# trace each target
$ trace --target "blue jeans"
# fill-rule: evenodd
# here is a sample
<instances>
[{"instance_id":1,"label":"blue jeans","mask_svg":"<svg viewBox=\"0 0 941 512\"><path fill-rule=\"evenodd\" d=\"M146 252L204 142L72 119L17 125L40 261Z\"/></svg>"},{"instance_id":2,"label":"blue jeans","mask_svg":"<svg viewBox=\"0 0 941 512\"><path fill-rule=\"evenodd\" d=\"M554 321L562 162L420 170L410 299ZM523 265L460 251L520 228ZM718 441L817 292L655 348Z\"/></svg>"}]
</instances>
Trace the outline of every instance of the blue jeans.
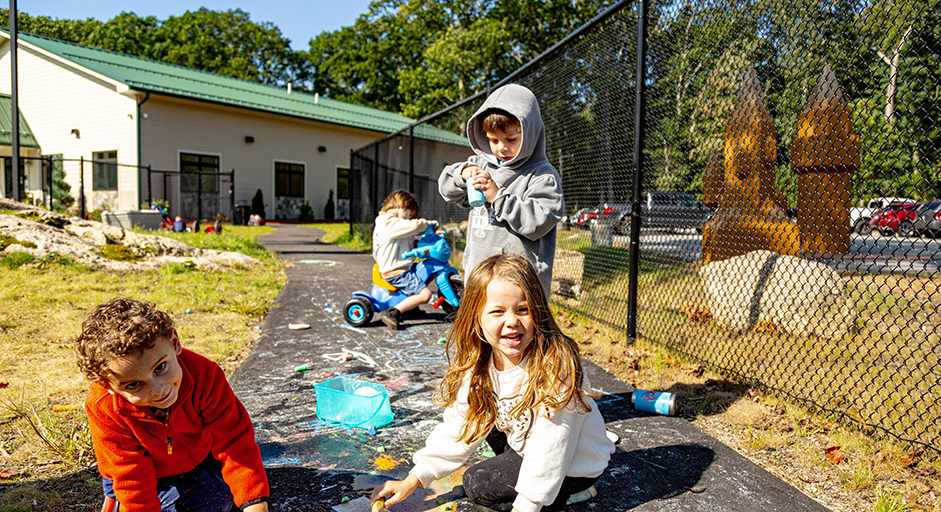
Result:
<instances>
[{"instance_id":1,"label":"blue jeans","mask_svg":"<svg viewBox=\"0 0 941 512\"><path fill-rule=\"evenodd\" d=\"M222 465L210 454L203 462L189 472L157 479L157 489L162 512L229 512L237 509L232 493L222 477L221 470ZM116 503L112 480L102 477L103 490L106 497L106 508L109 501L116 504L110 511L117 512L122 508Z\"/></svg>"}]
</instances>

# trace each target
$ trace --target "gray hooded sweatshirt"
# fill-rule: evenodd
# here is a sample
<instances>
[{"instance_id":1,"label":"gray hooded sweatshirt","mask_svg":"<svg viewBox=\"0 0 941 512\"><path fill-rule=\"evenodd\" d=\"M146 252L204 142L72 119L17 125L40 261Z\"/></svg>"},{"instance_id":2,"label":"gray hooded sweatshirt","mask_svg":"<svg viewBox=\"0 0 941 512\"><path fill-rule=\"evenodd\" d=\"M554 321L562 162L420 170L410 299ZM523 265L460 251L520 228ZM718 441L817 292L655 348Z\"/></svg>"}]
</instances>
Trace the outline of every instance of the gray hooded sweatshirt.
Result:
<instances>
[{"instance_id":1,"label":"gray hooded sweatshirt","mask_svg":"<svg viewBox=\"0 0 941 512\"><path fill-rule=\"evenodd\" d=\"M565 210L560 179L557 171L548 161L545 152L545 130L536 98L530 90L520 85L510 84L495 90L467 123L468 138L475 155L464 162L449 165L442 172L438 180L439 192L448 201L470 208L466 198L467 184L461 177L461 171L468 164L472 164L489 173L500 191L493 202L471 210L469 214L467 240L463 261L465 276L469 275L475 266L487 257L506 251L524 255L536 269L547 297L549 296L556 241L556 226ZM487 136L481 125L480 113L492 108L498 108L513 115L520 121L522 134L520 152L512 159L503 163L491 152Z\"/></svg>"}]
</instances>

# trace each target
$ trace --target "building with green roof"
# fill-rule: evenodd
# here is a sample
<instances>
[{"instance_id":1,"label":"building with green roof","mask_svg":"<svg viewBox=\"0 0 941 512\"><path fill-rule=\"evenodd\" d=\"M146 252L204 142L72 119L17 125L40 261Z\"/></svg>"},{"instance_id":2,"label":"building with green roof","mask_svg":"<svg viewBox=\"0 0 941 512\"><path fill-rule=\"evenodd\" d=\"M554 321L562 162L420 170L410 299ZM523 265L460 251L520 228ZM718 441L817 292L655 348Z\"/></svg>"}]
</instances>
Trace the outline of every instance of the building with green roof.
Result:
<instances>
[{"instance_id":1,"label":"building with green roof","mask_svg":"<svg viewBox=\"0 0 941 512\"><path fill-rule=\"evenodd\" d=\"M268 219L294 219L306 201L319 219L332 190L341 216L348 197L350 151L414 122L401 115L318 96L252 82L38 36L19 33L18 76L18 104L44 154L60 154L73 195L83 186L88 210L131 210L141 208L150 199L167 200L174 216L210 218L219 212L231 218L233 205L249 204L258 189L262 191ZM430 168L415 171L435 177L444 163L464 158L468 152L466 138L425 126L416 128L414 143L437 149ZM0 81L10 93L9 33L0 30Z\"/></svg>"}]
</instances>

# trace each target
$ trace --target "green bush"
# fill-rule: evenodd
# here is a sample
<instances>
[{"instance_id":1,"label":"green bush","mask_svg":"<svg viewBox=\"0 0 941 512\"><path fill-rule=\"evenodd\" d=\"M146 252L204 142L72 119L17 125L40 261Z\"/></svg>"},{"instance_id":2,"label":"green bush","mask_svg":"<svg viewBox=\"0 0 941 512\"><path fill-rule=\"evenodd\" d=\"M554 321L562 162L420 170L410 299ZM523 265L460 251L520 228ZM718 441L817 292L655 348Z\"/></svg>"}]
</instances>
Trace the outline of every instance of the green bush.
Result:
<instances>
[{"instance_id":1,"label":"green bush","mask_svg":"<svg viewBox=\"0 0 941 512\"><path fill-rule=\"evenodd\" d=\"M260 216L263 219L265 219L265 205L263 197L263 193L261 189L257 189L255 194L252 199L251 204L251 214Z\"/></svg>"},{"instance_id":2,"label":"green bush","mask_svg":"<svg viewBox=\"0 0 941 512\"><path fill-rule=\"evenodd\" d=\"M306 200L302 204L299 209L299 215L298 220L305 222L311 222L315 221L315 217L313 213L312 208Z\"/></svg>"},{"instance_id":3,"label":"green bush","mask_svg":"<svg viewBox=\"0 0 941 512\"><path fill-rule=\"evenodd\" d=\"M329 192L328 199L325 206L324 211L324 220L329 221L335 220L335 205L333 196L334 194L332 188Z\"/></svg>"},{"instance_id":4,"label":"green bush","mask_svg":"<svg viewBox=\"0 0 941 512\"><path fill-rule=\"evenodd\" d=\"M23 252L14 252L9 254L5 254L1 260L0 258L0 267L11 269L16 269L30 263L34 263L36 259L33 255Z\"/></svg>"}]
</instances>

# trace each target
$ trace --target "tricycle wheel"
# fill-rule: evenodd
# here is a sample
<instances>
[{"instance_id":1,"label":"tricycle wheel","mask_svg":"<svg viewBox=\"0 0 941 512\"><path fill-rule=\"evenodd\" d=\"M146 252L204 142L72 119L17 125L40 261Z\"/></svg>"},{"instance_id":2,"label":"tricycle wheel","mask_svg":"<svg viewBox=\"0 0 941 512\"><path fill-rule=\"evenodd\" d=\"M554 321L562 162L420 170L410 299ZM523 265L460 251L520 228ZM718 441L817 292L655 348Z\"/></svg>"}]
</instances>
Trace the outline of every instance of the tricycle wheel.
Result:
<instances>
[{"instance_id":1,"label":"tricycle wheel","mask_svg":"<svg viewBox=\"0 0 941 512\"><path fill-rule=\"evenodd\" d=\"M357 327L370 323L374 313L374 309L372 303L367 299L360 297L354 297L347 302L344 308L343 312L345 320L352 326Z\"/></svg>"}]
</instances>

